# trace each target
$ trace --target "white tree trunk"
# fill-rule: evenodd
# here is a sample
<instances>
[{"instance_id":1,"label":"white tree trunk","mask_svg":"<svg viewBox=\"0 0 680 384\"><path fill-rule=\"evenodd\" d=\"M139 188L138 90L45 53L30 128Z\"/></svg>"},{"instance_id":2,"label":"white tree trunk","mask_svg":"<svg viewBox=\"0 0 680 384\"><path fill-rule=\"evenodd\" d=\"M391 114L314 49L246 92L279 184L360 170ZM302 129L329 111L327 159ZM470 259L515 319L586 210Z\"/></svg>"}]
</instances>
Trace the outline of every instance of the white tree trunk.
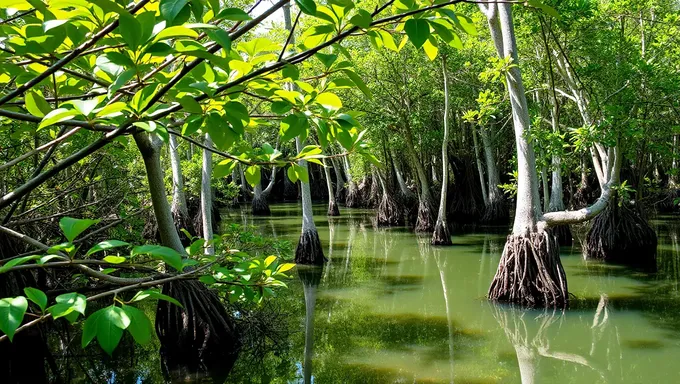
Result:
<instances>
[{"instance_id":1,"label":"white tree trunk","mask_svg":"<svg viewBox=\"0 0 680 384\"><path fill-rule=\"evenodd\" d=\"M503 193L500 188L500 177L496 161L495 150L492 139L493 133L489 128L481 127L480 132L485 157L485 161L487 170L488 202L491 203L499 201L503 199Z\"/></svg>"},{"instance_id":2,"label":"white tree trunk","mask_svg":"<svg viewBox=\"0 0 680 384\"><path fill-rule=\"evenodd\" d=\"M484 203L488 205L489 203L488 189L486 183L481 159L479 146L476 129L474 125L471 126L476 163L481 186Z\"/></svg>"},{"instance_id":3,"label":"white tree trunk","mask_svg":"<svg viewBox=\"0 0 680 384\"><path fill-rule=\"evenodd\" d=\"M203 238L210 242L213 236L212 219L212 190L211 186L212 168L212 152L204 149L202 159L202 171L201 194L201 208L202 220ZM214 247L212 244L208 244L204 249L205 254L210 255L214 254ZM204 143L207 148L212 148L212 141L207 133L206 135Z\"/></svg>"},{"instance_id":4,"label":"white tree trunk","mask_svg":"<svg viewBox=\"0 0 680 384\"><path fill-rule=\"evenodd\" d=\"M172 212L176 215L186 218L188 217L188 209L184 189L184 183L179 154L177 141L174 135L169 135L169 149L171 164L173 189L172 200Z\"/></svg>"}]
</instances>

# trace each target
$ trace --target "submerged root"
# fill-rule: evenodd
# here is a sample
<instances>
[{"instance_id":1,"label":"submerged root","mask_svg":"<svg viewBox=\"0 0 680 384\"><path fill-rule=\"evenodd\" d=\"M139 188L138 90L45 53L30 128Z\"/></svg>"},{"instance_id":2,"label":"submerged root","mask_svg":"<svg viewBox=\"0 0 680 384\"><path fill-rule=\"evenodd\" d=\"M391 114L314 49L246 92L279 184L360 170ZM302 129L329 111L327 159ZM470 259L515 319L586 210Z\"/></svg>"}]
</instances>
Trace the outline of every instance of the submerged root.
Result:
<instances>
[{"instance_id":1,"label":"submerged root","mask_svg":"<svg viewBox=\"0 0 680 384\"><path fill-rule=\"evenodd\" d=\"M252 207L252 214L255 216L270 216L271 214L270 208L267 199L267 197L263 195L253 197L251 205Z\"/></svg>"},{"instance_id":2,"label":"submerged root","mask_svg":"<svg viewBox=\"0 0 680 384\"><path fill-rule=\"evenodd\" d=\"M573 243L573 238L571 230L569 225L558 225L560 226L551 227L551 230L557 239L560 246L571 246Z\"/></svg>"},{"instance_id":3,"label":"submerged root","mask_svg":"<svg viewBox=\"0 0 680 384\"><path fill-rule=\"evenodd\" d=\"M586 242L586 257L652 269L656 269L656 256L657 238L655 233L637 208L631 208L625 205L618 205L618 199L614 198L607 206L594 220L592 226L587 235Z\"/></svg>"},{"instance_id":4,"label":"submerged root","mask_svg":"<svg viewBox=\"0 0 680 384\"><path fill-rule=\"evenodd\" d=\"M432 201L425 199L421 199L419 203L416 223L415 230L416 233L432 232L434 229L436 217L435 216Z\"/></svg>"},{"instance_id":5,"label":"submerged root","mask_svg":"<svg viewBox=\"0 0 680 384\"><path fill-rule=\"evenodd\" d=\"M339 208L335 200L329 200L328 207L327 216L340 216L340 213Z\"/></svg>"},{"instance_id":6,"label":"submerged root","mask_svg":"<svg viewBox=\"0 0 680 384\"><path fill-rule=\"evenodd\" d=\"M398 201L389 194L384 192L382 195L380 202L376 211L375 224L378 227L403 226L405 223L403 208Z\"/></svg>"},{"instance_id":7,"label":"submerged root","mask_svg":"<svg viewBox=\"0 0 680 384\"><path fill-rule=\"evenodd\" d=\"M527 307L541 307L564 308L568 306L568 293L566 276L560 260L557 239L547 231L531 232L527 235L509 235L506 242L496 274L489 289L489 299L494 301L519 305Z\"/></svg>"},{"instance_id":8,"label":"submerged root","mask_svg":"<svg viewBox=\"0 0 680 384\"><path fill-rule=\"evenodd\" d=\"M452 245L451 236L448 226L446 222L442 220L438 220L436 223L431 242L432 245L442 245L440 246L448 245Z\"/></svg>"},{"instance_id":9,"label":"submerged root","mask_svg":"<svg viewBox=\"0 0 680 384\"><path fill-rule=\"evenodd\" d=\"M486 224L508 224L510 217L510 212L507 204L506 203L505 198L502 197L495 199L485 206L484 214L483 215L481 221Z\"/></svg>"},{"instance_id":10,"label":"submerged root","mask_svg":"<svg viewBox=\"0 0 680 384\"><path fill-rule=\"evenodd\" d=\"M302 232L296 248L295 257L295 263L309 265L323 265L327 260L324 254L318 234L317 230L307 230Z\"/></svg>"},{"instance_id":11,"label":"submerged root","mask_svg":"<svg viewBox=\"0 0 680 384\"><path fill-rule=\"evenodd\" d=\"M163 286L163 293L176 299L182 304L183 308L163 300L158 303L156 317L156 332L160 341L163 373L172 382L184 381L190 378L210 375L216 382L223 382L235 363L240 349L240 344L233 319L227 313L224 306L217 295L198 281L187 280L185 281L174 281Z\"/></svg>"}]
</instances>

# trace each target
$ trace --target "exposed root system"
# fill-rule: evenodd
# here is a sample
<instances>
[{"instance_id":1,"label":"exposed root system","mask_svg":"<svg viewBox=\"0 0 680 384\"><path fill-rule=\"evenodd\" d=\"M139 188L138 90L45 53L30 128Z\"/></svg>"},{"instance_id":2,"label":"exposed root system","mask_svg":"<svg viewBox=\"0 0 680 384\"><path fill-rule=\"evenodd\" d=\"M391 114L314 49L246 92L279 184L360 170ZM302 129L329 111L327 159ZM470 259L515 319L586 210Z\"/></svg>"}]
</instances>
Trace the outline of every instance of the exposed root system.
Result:
<instances>
[{"instance_id":1,"label":"exposed root system","mask_svg":"<svg viewBox=\"0 0 680 384\"><path fill-rule=\"evenodd\" d=\"M339 208L335 200L329 200L328 207L327 216L340 216L340 213Z\"/></svg>"},{"instance_id":2,"label":"exposed root system","mask_svg":"<svg viewBox=\"0 0 680 384\"><path fill-rule=\"evenodd\" d=\"M349 187L347 191L345 202L346 207L351 208L358 208L361 204L361 200L360 191L354 183L350 183Z\"/></svg>"},{"instance_id":3,"label":"exposed root system","mask_svg":"<svg viewBox=\"0 0 680 384\"><path fill-rule=\"evenodd\" d=\"M592 226L587 235L586 242L586 256L591 258L652 269L656 269L656 256L657 238L655 233L641 214L638 209L618 204L618 199L614 198L608 205L594 220Z\"/></svg>"},{"instance_id":4,"label":"exposed root system","mask_svg":"<svg viewBox=\"0 0 680 384\"><path fill-rule=\"evenodd\" d=\"M309 265L323 265L327 260L324 254L318 234L317 230L307 230L302 233L296 248L295 257L295 263Z\"/></svg>"},{"instance_id":5,"label":"exposed root system","mask_svg":"<svg viewBox=\"0 0 680 384\"><path fill-rule=\"evenodd\" d=\"M527 307L540 307L563 308L568 307L568 293L566 276L560 260L557 239L550 233L545 230L524 235L509 235L506 242L497 271L489 290L489 299L494 301L519 305Z\"/></svg>"},{"instance_id":6,"label":"exposed root system","mask_svg":"<svg viewBox=\"0 0 680 384\"><path fill-rule=\"evenodd\" d=\"M439 219L436 223L431 243L433 245L439 245L441 246L452 245L451 236L447 223Z\"/></svg>"},{"instance_id":7,"label":"exposed root system","mask_svg":"<svg viewBox=\"0 0 680 384\"><path fill-rule=\"evenodd\" d=\"M466 156L453 158L451 162L451 168L453 172L455 180L455 187L450 189L451 192L447 199L450 201L449 208L449 221L453 224L458 224L462 225L471 224L478 222L484 212L484 202L480 183L476 171L476 166L474 160Z\"/></svg>"},{"instance_id":8,"label":"exposed root system","mask_svg":"<svg viewBox=\"0 0 680 384\"><path fill-rule=\"evenodd\" d=\"M267 197L263 194L259 196L254 196L252 200L252 214L255 216L270 216L271 214L270 208L267 199Z\"/></svg>"},{"instance_id":9,"label":"exposed root system","mask_svg":"<svg viewBox=\"0 0 680 384\"><path fill-rule=\"evenodd\" d=\"M376 211L375 224L378 227L403 226L405 223L403 208L397 199L396 199L389 193L383 192L380 202Z\"/></svg>"},{"instance_id":10,"label":"exposed root system","mask_svg":"<svg viewBox=\"0 0 680 384\"><path fill-rule=\"evenodd\" d=\"M418 206L418 210L416 223L415 230L416 233L420 233L433 232L436 218L432 202L430 200L426 200L421 199Z\"/></svg>"},{"instance_id":11,"label":"exposed root system","mask_svg":"<svg viewBox=\"0 0 680 384\"><path fill-rule=\"evenodd\" d=\"M217 295L198 281L188 280L184 281L174 281L163 286L163 293L176 299L183 305L183 309L162 299L158 304L156 318L156 331L161 345L162 369L165 376L173 382L183 381L198 374L211 376L216 382L224 381L237 358L240 348L240 344L233 319L227 313L224 306Z\"/></svg>"}]
</instances>

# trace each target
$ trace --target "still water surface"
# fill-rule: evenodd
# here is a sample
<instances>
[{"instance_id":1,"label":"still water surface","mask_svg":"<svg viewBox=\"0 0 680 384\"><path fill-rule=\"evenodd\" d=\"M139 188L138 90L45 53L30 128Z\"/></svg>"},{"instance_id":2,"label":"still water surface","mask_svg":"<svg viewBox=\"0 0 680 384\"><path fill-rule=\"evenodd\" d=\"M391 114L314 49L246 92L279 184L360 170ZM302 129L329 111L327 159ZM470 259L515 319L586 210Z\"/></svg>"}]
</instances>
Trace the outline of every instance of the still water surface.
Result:
<instances>
[{"instance_id":1,"label":"still water surface","mask_svg":"<svg viewBox=\"0 0 680 384\"><path fill-rule=\"evenodd\" d=\"M289 353L266 359L259 365L238 365L229 380L236 382L396 383L680 383L680 300L678 288L680 246L678 240L677 217L653 221L659 237L659 273L649 274L583 260L579 246L562 249L562 259L569 281L569 290L574 296L571 309L566 312L522 311L490 304L484 297L499 260L507 228L477 228L474 233L454 234L454 247L431 247L428 238L420 238L405 228L374 229L371 223L372 211L344 209L340 218L325 218L325 206L315 206L316 222L329 262L317 280L304 273L298 274L279 298L297 326L288 337ZM262 234L295 242L299 236L300 210L298 205L272 205L272 218L255 218L243 213L241 223L257 225Z\"/></svg>"}]
</instances>

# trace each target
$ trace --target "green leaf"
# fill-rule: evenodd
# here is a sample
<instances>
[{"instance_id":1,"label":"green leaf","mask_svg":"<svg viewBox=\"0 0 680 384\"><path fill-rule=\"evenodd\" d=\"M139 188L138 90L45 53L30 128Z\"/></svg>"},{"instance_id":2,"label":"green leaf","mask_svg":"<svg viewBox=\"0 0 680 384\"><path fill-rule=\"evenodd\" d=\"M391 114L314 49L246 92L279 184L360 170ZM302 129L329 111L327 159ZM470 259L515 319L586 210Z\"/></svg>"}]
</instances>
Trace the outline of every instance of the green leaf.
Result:
<instances>
[{"instance_id":1,"label":"green leaf","mask_svg":"<svg viewBox=\"0 0 680 384\"><path fill-rule=\"evenodd\" d=\"M264 262L265 267L269 267L277 258L277 256L271 255L267 257Z\"/></svg>"},{"instance_id":2,"label":"green leaf","mask_svg":"<svg viewBox=\"0 0 680 384\"><path fill-rule=\"evenodd\" d=\"M8 261L0 267L0 273L4 273L8 271L13 267L19 265L25 264L27 262L31 260L37 260L41 258L41 256L39 255L31 255L29 256L25 256L12 259Z\"/></svg>"},{"instance_id":3,"label":"green leaf","mask_svg":"<svg viewBox=\"0 0 680 384\"><path fill-rule=\"evenodd\" d=\"M158 245L144 245L133 248L131 255L133 256L141 254L146 254L163 261L172 267L181 272L183 268L182 261L182 255L173 249L166 247Z\"/></svg>"},{"instance_id":4,"label":"green leaf","mask_svg":"<svg viewBox=\"0 0 680 384\"><path fill-rule=\"evenodd\" d=\"M292 183L296 183L298 179L293 166L291 165L292 166L287 169L287 175L289 179Z\"/></svg>"},{"instance_id":5,"label":"green leaf","mask_svg":"<svg viewBox=\"0 0 680 384\"><path fill-rule=\"evenodd\" d=\"M184 110L184 111L195 114L202 114L203 110L201 106L193 97L187 95L180 98L179 102L182 106Z\"/></svg>"},{"instance_id":6,"label":"green leaf","mask_svg":"<svg viewBox=\"0 0 680 384\"><path fill-rule=\"evenodd\" d=\"M284 114L292 109L292 105L290 102L286 101L276 101L271 104L271 108L272 112L277 114L282 115Z\"/></svg>"},{"instance_id":7,"label":"green leaf","mask_svg":"<svg viewBox=\"0 0 680 384\"><path fill-rule=\"evenodd\" d=\"M409 39L414 45L416 48L420 48L426 41L430 34L430 29L429 25L427 21L422 19L410 19L405 22L404 29Z\"/></svg>"},{"instance_id":8,"label":"green leaf","mask_svg":"<svg viewBox=\"0 0 680 384\"><path fill-rule=\"evenodd\" d=\"M129 245L129 243L123 241L115 240L106 240L97 244L90 248L86 254L87 257L94 253L110 249Z\"/></svg>"},{"instance_id":9,"label":"green leaf","mask_svg":"<svg viewBox=\"0 0 680 384\"><path fill-rule=\"evenodd\" d=\"M58 108L46 114L43 118L38 127L38 131L44 128L58 123L67 120L71 119L76 116L77 116L77 112L73 110L62 108Z\"/></svg>"},{"instance_id":10,"label":"green leaf","mask_svg":"<svg viewBox=\"0 0 680 384\"><path fill-rule=\"evenodd\" d=\"M25 105L28 112L35 116L39 117L43 117L52 111L52 109L43 96L36 92L32 90L26 94L25 99Z\"/></svg>"},{"instance_id":11,"label":"green leaf","mask_svg":"<svg viewBox=\"0 0 680 384\"><path fill-rule=\"evenodd\" d=\"M304 115L292 114L287 116L281 121L280 126L280 133L282 141L288 141L298 136L301 136L305 133L309 123Z\"/></svg>"},{"instance_id":12,"label":"green leaf","mask_svg":"<svg viewBox=\"0 0 680 384\"><path fill-rule=\"evenodd\" d=\"M363 9L359 9L357 14L350 18L350 23L356 26L366 29L370 27L373 20L371 14L367 11Z\"/></svg>"},{"instance_id":13,"label":"green leaf","mask_svg":"<svg viewBox=\"0 0 680 384\"><path fill-rule=\"evenodd\" d=\"M282 273L287 271L295 267L296 264L290 263L287 263L283 264L278 266L280 267L277 268L275 273Z\"/></svg>"},{"instance_id":14,"label":"green leaf","mask_svg":"<svg viewBox=\"0 0 680 384\"><path fill-rule=\"evenodd\" d=\"M147 107L149 102L156 92L158 85L151 84L138 91L132 98L129 105L133 110L139 113Z\"/></svg>"},{"instance_id":15,"label":"green leaf","mask_svg":"<svg viewBox=\"0 0 680 384\"><path fill-rule=\"evenodd\" d=\"M222 19L236 21L244 21L253 19L245 12L241 9L237 8L225 8L216 15L215 19L220 20Z\"/></svg>"},{"instance_id":16,"label":"green leaf","mask_svg":"<svg viewBox=\"0 0 680 384\"><path fill-rule=\"evenodd\" d=\"M175 299L167 295L161 293L157 290L151 289L149 290L139 291L131 300L131 302L141 301L147 298L153 298L167 301L181 308L183 308L181 303Z\"/></svg>"},{"instance_id":17,"label":"green leaf","mask_svg":"<svg viewBox=\"0 0 680 384\"><path fill-rule=\"evenodd\" d=\"M96 224L100 222L100 220L81 219L77 219L69 217L64 217L60 220L59 225L62 231L69 242L73 242L76 237L91 226Z\"/></svg>"},{"instance_id":18,"label":"green leaf","mask_svg":"<svg viewBox=\"0 0 680 384\"><path fill-rule=\"evenodd\" d=\"M209 113L204 126L207 130L216 147L227 152L229 150L236 140L238 136L225 120L226 120L223 116L216 112Z\"/></svg>"},{"instance_id":19,"label":"green leaf","mask_svg":"<svg viewBox=\"0 0 680 384\"><path fill-rule=\"evenodd\" d=\"M71 105L79 112L84 116L88 117L97 106L99 103L99 99L91 99L89 100L74 100L66 102Z\"/></svg>"},{"instance_id":20,"label":"green leaf","mask_svg":"<svg viewBox=\"0 0 680 384\"><path fill-rule=\"evenodd\" d=\"M84 324L82 333L81 338L81 345L83 349L96 337L97 333L97 326L98 326L97 322L98 318L102 313L103 309L101 309L90 315L86 320Z\"/></svg>"},{"instance_id":21,"label":"green leaf","mask_svg":"<svg viewBox=\"0 0 680 384\"><path fill-rule=\"evenodd\" d=\"M297 80L299 77L299 71L295 65L290 64L286 64L283 69L282 71L282 75L284 79L289 78L292 80Z\"/></svg>"},{"instance_id":22,"label":"green leaf","mask_svg":"<svg viewBox=\"0 0 680 384\"><path fill-rule=\"evenodd\" d=\"M180 13L187 4L187 0L161 0L159 6L160 13L162 18L171 24Z\"/></svg>"},{"instance_id":23,"label":"green leaf","mask_svg":"<svg viewBox=\"0 0 680 384\"><path fill-rule=\"evenodd\" d=\"M151 340L153 329L151 322L144 312L132 306L124 305L123 309L129 318L130 319L130 323L127 329L138 344L146 344Z\"/></svg>"},{"instance_id":24,"label":"green leaf","mask_svg":"<svg viewBox=\"0 0 680 384\"><path fill-rule=\"evenodd\" d=\"M164 29L155 36L153 40L154 43L162 40L167 39L178 37L182 37L197 38L199 33L193 30L183 26L172 26Z\"/></svg>"},{"instance_id":25,"label":"green leaf","mask_svg":"<svg viewBox=\"0 0 680 384\"><path fill-rule=\"evenodd\" d=\"M261 177L260 167L258 166L251 166L246 169L245 173L245 177L247 181L250 185L254 187L256 185L260 183Z\"/></svg>"},{"instance_id":26,"label":"green leaf","mask_svg":"<svg viewBox=\"0 0 680 384\"><path fill-rule=\"evenodd\" d=\"M288 177L292 182L296 182L298 180L305 183L309 183L309 177L307 168L299 165L294 162L289 169L288 167L287 173Z\"/></svg>"},{"instance_id":27,"label":"green leaf","mask_svg":"<svg viewBox=\"0 0 680 384\"><path fill-rule=\"evenodd\" d=\"M75 312L78 312L84 316L87 304L86 298L84 295L73 292L72 293L68 293L60 295L55 298L56 302L60 304L65 304L71 306Z\"/></svg>"},{"instance_id":28,"label":"green leaf","mask_svg":"<svg viewBox=\"0 0 680 384\"><path fill-rule=\"evenodd\" d=\"M212 30L206 31L207 34L212 40L216 42L227 52L231 50L231 40L228 33L221 29L216 30Z\"/></svg>"},{"instance_id":29,"label":"green leaf","mask_svg":"<svg viewBox=\"0 0 680 384\"><path fill-rule=\"evenodd\" d=\"M302 12L312 16L316 16L316 5L314 1L312 0L295 0L296 3Z\"/></svg>"},{"instance_id":30,"label":"green leaf","mask_svg":"<svg viewBox=\"0 0 680 384\"><path fill-rule=\"evenodd\" d=\"M342 70L352 81L367 97L372 98L372 93L368 87L366 85L361 77L351 70L347 69Z\"/></svg>"},{"instance_id":31,"label":"green leaf","mask_svg":"<svg viewBox=\"0 0 680 384\"><path fill-rule=\"evenodd\" d=\"M136 51L142 42L142 26L138 20L135 17L128 13L122 13L119 18L119 24L117 31L121 36L126 44L132 51Z\"/></svg>"},{"instance_id":32,"label":"green leaf","mask_svg":"<svg viewBox=\"0 0 680 384\"><path fill-rule=\"evenodd\" d=\"M12 342L16 330L21 324L28 306L26 298L22 296L20 296L13 298L4 298L0 300L0 330L6 334Z\"/></svg>"},{"instance_id":33,"label":"green leaf","mask_svg":"<svg viewBox=\"0 0 680 384\"><path fill-rule=\"evenodd\" d=\"M339 97L333 93L327 92L319 94L316 98L316 102L320 104L325 108L331 110L337 110L342 107L342 103Z\"/></svg>"},{"instance_id":34,"label":"green leaf","mask_svg":"<svg viewBox=\"0 0 680 384\"><path fill-rule=\"evenodd\" d=\"M106 353L111 355L119 343L123 334L123 330L129 326L130 320L128 316L120 307L111 306L101 310L102 312L97 318L97 339L99 344Z\"/></svg>"},{"instance_id":35,"label":"green leaf","mask_svg":"<svg viewBox=\"0 0 680 384\"><path fill-rule=\"evenodd\" d=\"M104 263L105 262L113 264L119 264L125 262L127 259L125 257L119 256L110 255L103 258Z\"/></svg>"},{"instance_id":36,"label":"green leaf","mask_svg":"<svg viewBox=\"0 0 680 384\"><path fill-rule=\"evenodd\" d=\"M29 300L33 302L44 312L47 306L48 300L46 294L42 291L38 289L31 287L24 288L24 292Z\"/></svg>"},{"instance_id":37,"label":"green leaf","mask_svg":"<svg viewBox=\"0 0 680 384\"><path fill-rule=\"evenodd\" d=\"M238 163L231 159L225 159L216 164L213 169L213 177L218 179L230 175L233 170Z\"/></svg>"}]
</instances>

